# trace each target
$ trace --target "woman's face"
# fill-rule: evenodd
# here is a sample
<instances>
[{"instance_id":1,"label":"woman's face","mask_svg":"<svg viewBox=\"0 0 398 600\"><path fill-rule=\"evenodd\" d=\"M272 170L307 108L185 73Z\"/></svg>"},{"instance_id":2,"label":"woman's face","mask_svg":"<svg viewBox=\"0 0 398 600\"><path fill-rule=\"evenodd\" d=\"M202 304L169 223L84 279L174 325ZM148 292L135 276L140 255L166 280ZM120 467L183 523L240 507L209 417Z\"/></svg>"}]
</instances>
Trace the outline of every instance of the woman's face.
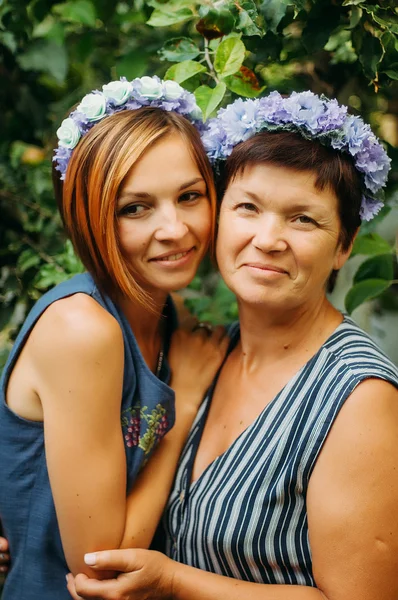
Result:
<instances>
[{"instance_id":1,"label":"woman's face","mask_svg":"<svg viewBox=\"0 0 398 600\"><path fill-rule=\"evenodd\" d=\"M311 172L298 172L294 170L269 164L261 164L247 167L242 175L235 178L227 189L221 206L217 244L217 260L222 277L240 301L252 304L262 304L270 309L285 310L295 309L299 306L312 305L325 297L325 284L332 270L341 268L351 251L343 252L339 243L340 221L338 214L338 200L330 189L317 190L315 186L316 176Z\"/></svg>"},{"instance_id":2,"label":"woman's face","mask_svg":"<svg viewBox=\"0 0 398 600\"><path fill-rule=\"evenodd\" d=\"M167 292L183 288L192 280L208 246L211 227L211 210L206 183L194 160L191 156L187 144L179 134L175 133L160 140L143 155L132 168L121 191L117 204L118 230L122 252L136 280L148 293Z\"/></svg>"}]
</instances>

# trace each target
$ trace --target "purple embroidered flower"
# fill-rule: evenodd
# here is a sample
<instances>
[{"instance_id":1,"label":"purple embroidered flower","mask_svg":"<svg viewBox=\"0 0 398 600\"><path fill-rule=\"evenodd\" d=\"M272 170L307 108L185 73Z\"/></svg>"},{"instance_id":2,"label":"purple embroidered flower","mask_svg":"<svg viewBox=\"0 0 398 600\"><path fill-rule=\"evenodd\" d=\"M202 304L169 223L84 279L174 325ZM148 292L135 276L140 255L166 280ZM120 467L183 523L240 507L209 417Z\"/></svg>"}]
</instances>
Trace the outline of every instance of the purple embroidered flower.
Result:
<instances>
[{"instance_id":1,"label":"purple embroidered flower","mask_svg":"<svg viewBox=\"0 0 398 600\"><path fill-rule=\"evenodd\" d=\"M202 135L202 139L210 160L214 163L224 160L230 155L235 145L251 137L260 131L296 131L308 139L315 139L337 150L348 153L353 157L355 166L362 176L363 185L366 191L363 197L361 212L361 218L368 220L377 213L382 205L380 199L374 196L385 186L391 162L382 145L373 134L369 125L365 124L361 118L347 114L347 107L339 105L335 99L330 100L323 96L318 96L309 91L299 93L293 92L289 97L283 98L279 93L274 91L266 97L253 100L238 99L226 108L218 111L217 117L208 122Z\"/></svg>"},{"instance_id":2,"label":"purple embroidered flower","mask_svg":"<svg viewBox=\"0 0 398 600\"><path fill-rule=\"evenodd\" d=\"M140 429L140 417L133 414L130 419L130 422L127 428L127 432L124 437L125 437L127 447L131 447L139 445Z\"/></svg>"}]
</instances>

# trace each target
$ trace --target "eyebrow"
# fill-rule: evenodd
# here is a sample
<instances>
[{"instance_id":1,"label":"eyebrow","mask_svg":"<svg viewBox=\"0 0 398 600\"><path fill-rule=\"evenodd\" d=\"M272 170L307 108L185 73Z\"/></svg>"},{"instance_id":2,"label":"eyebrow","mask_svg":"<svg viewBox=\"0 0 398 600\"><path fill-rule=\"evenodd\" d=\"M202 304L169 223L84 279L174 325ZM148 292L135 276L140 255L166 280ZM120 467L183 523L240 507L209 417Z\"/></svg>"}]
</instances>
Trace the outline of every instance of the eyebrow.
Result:
<instances>
[{"instance_id":1,"label":"eyebrow","mask_svg":"<svg viewBox=\"0 0 398 600\"><path fill-rule=\"evenodd\" d=\"M294 211L302 211L315 210L319 209L321 210L324 208L322 204L310 204L298 201L288 208ZM248 190L243 190L245 195L253 200L261 203L264 199L259 196L255 193Z\"/></svg>"},{"instance_id":2,"label":"eyebrow","mask_svg":"<svg viewBox=\"0 0 398 600\"><path fill-rule=\"evenodd\" d=\"M119 197L119 200L130 197L139 198L149 198L153 196L146 192L127 191ZM205 183L205 181L202 177L198 177L188 182L182 184L178 189L179 192L198 183Z\"/></svg>"}]
</instances>

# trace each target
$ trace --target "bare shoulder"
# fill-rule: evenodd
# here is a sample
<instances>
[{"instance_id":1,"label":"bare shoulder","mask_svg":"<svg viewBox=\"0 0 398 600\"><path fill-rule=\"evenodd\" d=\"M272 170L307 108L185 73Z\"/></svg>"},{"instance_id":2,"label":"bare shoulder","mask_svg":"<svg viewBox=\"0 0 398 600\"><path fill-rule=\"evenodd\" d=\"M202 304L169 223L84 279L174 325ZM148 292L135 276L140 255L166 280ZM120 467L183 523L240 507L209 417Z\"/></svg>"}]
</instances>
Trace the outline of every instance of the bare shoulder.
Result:
<instances>
[{"instance_id":1,"label":"bare shoulder","mask_svg":"<svg viewBox=\"0 0 398 600\"><path fill-rule=\"evenodd\" d=\"M350 466L354 469L368 471L372 464L376 465L379 460L386 461L386 452L392 460L398 459L398 445L396 441L398 437L398 388L383 379L369 378L360 383L346 400L334 422L330 432L322 449L314 470L314 476L324 467L329 467L333 464L341 466L342 472L347 474Z\"/></svg>"},{"instance_id":2,"label":"bare shoulder","mask_svg":"<svg viewBox=\"0 0 398 600\"><path fill-rule=\"evenodd\" d=\"M396 557L398 553L398 514L396 508L398 501L398 390L387 381L371 378L360 383L345 402L333 425L318 457L308 486L307 503L309 534L313 559L314 576L318 586L328 597L344 600L354 598L373 600L377 598L392 600L398 597L398 573L396 569Z\"/></svg>"},{"instance_id":3,"label":"bare shoulder","mask_svg":"<svg viewBox=\"0 0 398 600\"><path fill-rule=\"evenodd\" d=\"M334 428L338 433L338 437L344 439L346 433L350 439L356 439L359 444L365 432L368 442L373 436L376 440L378 435L385 435L389 431L397 431L398 425L398 389L391 383L385 380L373 378L369 378L359 384L345 402L332 428L332 435Z\"/></svg>"},{"instance_id":4,"label":"bare shoulder","mask_svg":"<svg viewBox=\"0 0 398 600\"><path fill-rule=\"evenodd\" d=\"M116 350L123 347L123 338L121 329L116 319L88 295L79 293L59 300L50 305L37 322L30 336L29 341L30 350L36 362L52 360L63 360L68 357L76 359L80 357L86 360L90 357Z\"/></svg>"}]
</instances>

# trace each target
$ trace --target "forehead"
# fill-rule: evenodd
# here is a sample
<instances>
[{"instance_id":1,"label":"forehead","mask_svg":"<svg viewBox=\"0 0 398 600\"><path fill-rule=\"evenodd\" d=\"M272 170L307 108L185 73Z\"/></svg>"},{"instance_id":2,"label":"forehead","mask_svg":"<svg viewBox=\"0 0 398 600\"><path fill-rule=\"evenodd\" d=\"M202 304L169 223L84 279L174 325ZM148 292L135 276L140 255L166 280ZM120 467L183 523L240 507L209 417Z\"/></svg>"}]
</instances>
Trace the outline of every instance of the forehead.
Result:
<instances>
[{"instance_id":1,"label":"forehead","mask_svg":"<svg viewBox=\"0 0 398 600\"><path fill-rule=\"evenodd\" d=\"M156 142L149 148L145 152L136 162L130 170L125 181L124 187L133 188L139 188L168 182L177 184L183 180L187 180L191 179L195 176L200 176L200 170L193 156L193 151L189 141L185 139L178 133L172 133L162 138Z\"/></svg>"},{"instance_id":2,"label":"forehead","mask_svg":"<svg viewBox=\"0 0 398 600\"><path fill-rule=\"evenodd\" d=\"M316 187L317 174L312 171L301 171L268 163L250 165L246 166L243 172L237 174L229 184L225 194L226 199L242 195L249 196L255 195L262 202L283 206L299 202L320 205L337 208L338 202L334 191L327 187L321 190Z\"/></svg>"}]
</instances>

